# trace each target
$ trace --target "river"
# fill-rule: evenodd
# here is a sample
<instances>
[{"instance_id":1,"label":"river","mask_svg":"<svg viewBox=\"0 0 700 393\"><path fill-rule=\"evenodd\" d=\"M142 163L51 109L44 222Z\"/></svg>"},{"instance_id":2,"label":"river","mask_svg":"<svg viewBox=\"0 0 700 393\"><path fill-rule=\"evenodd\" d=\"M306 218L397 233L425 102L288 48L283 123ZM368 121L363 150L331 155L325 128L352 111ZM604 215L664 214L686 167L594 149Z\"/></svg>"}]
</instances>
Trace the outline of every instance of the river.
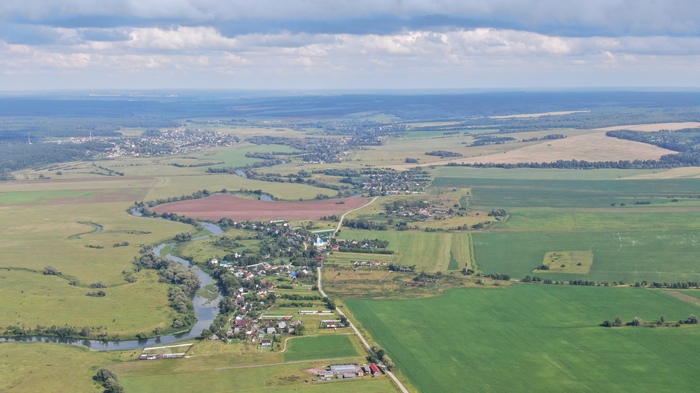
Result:
<instances>
[{"instance_id":1,"label":"river","mask_svg":"<svg viewBox=\"0 0 700 393\"><path fill-rule=\"evenodd\" d=\"M104 341L98 340L73 339L48 336L37 336L1 338L5 341L26 342L45 342L71 344L78 346L86 346L94 350L126 350L139 349L152 346L163 345L194 338L200 335L202 331L210 326L216 316L221 295L212 301L198 295L193 296L194 310L197 318L197 322L190 331L179 334L164 336L143 340ZM166 258L195 270L201 282L202 287L214 283L212 277L205 273L195 265L191 266L187 260L168 254ZM211 234L199 237L191 240L199 240L225 232L215 224L204 222L199 222ZM154 253L159 256L162 250L173 243L163 243L154 248ZM138 217L142 215L134 209L130 212Z\"/></svg>"}]
</instances>

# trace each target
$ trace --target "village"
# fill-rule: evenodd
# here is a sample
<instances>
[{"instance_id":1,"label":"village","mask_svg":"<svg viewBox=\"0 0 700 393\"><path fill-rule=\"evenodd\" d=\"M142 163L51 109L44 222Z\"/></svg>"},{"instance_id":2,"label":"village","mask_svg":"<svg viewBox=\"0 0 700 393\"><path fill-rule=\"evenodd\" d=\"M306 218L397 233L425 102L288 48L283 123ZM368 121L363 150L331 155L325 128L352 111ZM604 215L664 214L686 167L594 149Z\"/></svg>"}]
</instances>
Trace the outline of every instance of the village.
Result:
<instances>
[{"instance_id":1,"label":"village","mask_svg":"<svg viewBox=\"0 0 700 393\"><path fill-rule=\"evenodd\" d=\"M145 130L142 135L137 137L125 136L95 137L91 135L87 137L72 137L67 140L56 140L51 143L72 143L79 144L91 141L107 142L110 146L103 153L106 158L117 158L126 156L137 157L166 155L187 154L207 148L231 146L240 140L236 137L228 134L201 129L180 129L152 130Z\"/></svg>"}]
</instances>

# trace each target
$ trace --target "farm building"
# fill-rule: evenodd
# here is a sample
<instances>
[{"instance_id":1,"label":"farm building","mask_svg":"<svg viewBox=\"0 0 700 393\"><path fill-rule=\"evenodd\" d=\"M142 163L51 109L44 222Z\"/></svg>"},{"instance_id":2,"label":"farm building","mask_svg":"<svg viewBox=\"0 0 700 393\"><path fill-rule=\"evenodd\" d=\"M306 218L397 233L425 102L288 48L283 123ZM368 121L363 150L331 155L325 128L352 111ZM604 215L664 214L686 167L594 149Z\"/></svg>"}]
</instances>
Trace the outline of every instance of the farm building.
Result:
<instances>
[{"instance_id":1,"label":"farm building","mask_svg":"<svg viewBox=\"0 0 700 393\"><path fill-rule=\"evenodd\" d=\"M356 365L354 364L333 364L335 365L330 365L330 371L335 374L348 373L355 373L356 371Z\"/></svg>"},{"instance_id":2,"label":"farm building","mask_svg":"<svg viewBox=\"0 0 700 393\"><path fill-rule=\"evenodd\" d=\"M372 375L376 376L381 375L381 373L379 369L376 364L372 363L371 362L370 366L369 366L372 373Z\"/></svg>"},{"instance_id":3,"label":"farm building","mask_svg":"<svg viewBox=\"0 0 700 393\"><path fill-rule=\"evenodd\" d=\"M339 320L322 320L320 323L320 327L323 328L334 328L345 327L345 325Z\"/></svg>"},{"instance_id":4,"label":"farm building","mask_svg":"<svg viewBox=\"0 0 700 393\"><path fill-rule=\"evenodd\" d=\"M299 309L298 314L303 315L333 315L333 311L327 310L300 310Z\"/></svg>"}]
</instances>

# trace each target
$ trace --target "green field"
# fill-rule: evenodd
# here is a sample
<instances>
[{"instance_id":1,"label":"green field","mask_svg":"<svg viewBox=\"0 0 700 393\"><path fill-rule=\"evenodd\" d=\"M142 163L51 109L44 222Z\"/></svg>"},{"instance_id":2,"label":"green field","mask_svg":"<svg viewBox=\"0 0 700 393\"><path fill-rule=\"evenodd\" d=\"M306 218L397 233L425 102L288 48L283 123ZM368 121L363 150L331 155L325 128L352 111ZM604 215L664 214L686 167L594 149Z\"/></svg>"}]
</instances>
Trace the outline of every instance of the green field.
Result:
<instances>
[{"instance_id":1,"label":"green field","mask_svg":"<svg viewBox=\"0 0 700 393\"><path fill-rule=\"evenodd\" d=\"M535 180L437 177L432 184L438 187L472 188L471 206L484 206L505 208L516 207L545 207L550 208L583 207L594 208L609 207L611 203L631 205L638 201L653 201L670 205L673 198L695 198L696 206L700 204L697 198L700 194L696 179L653 180Z\"/></svg>"},{"instance_id":2,"label":"green field","mask_svg":"<svg viewBox=\"0 0 700 393\"><path fill-rule=\"evenodd\" d=\"M339 237L343 239L377 239L389 241L388 250L395 250L394 259L397 263L408 266L416 265L416 270L435 271L447 271L453 258L452 266L458 265L462 269L470 260L469 233L444 233L409 231L371 231L343 229Z\"/></svg>"},{"instance_id":3,"label":"green field","mask_svg":"<svg viewBox=\"0 0 700 393\"><path fill-rule=\"evenodd\" d=\"M349 335L329 335L325 336L293 338L287 342L288 347L285 356L285 361L293 361L323 359L345 358L361 356L353 341L353 338Z\"/></svg>"},{"instance_id":4,"label":"green field","mask_svg":"<svg viewBox=\"0 0 700 393\"><path fill-rule=\"evenodd\" d=\"M593 251L593 263L589 273L584 275L547 273L547 278L556 279L579 279L601 281L623 281L627 283L644 280L652 282L700 281L700 268L697 263L697 256L700 249L700 231L696 230L649 230L626 232L521 232L473 233L476 260L480 270L486 273L496 273L507 274L515 278L521 278L532 274L533 270L541 264L546 253L556 251Z\"/></svg>"},{"instance_id":5,"label":"green field","mask_svg":"<svg viewBox=\"0 0 700 393\"><path fill-rule=\"evenodd\" d=\"M649 321L658 319L663 314L667 320L685 319L690 313L697 313L697 306L677 300L659 291L617 288L599 288L544 285L518 285L507 289L452 290L439 297L392 301L350 300L346 303L363 325L387 351L399 368L421 392L509 392L556 391L579 392L602 391L695 391L700 367L694 359L700 348L700 328L604 328L597 326L604 320L620 316L624 322L637 316Z\"/></svg>"},{"instance_id":6,"label":"green field","mask_svg":"<svg viewBox=\"0 0 700 393\"><path fill-rule=\"evenodd\" d=\"M449 166L436 167L432 172L436 178L480 179L547 180L611 180L630 177L638 175L660 172L665 170L608 169L586 170L552 169L543 169L521 168L506 169L498 168L480 168Z\"/></svg>"}]
</instances>

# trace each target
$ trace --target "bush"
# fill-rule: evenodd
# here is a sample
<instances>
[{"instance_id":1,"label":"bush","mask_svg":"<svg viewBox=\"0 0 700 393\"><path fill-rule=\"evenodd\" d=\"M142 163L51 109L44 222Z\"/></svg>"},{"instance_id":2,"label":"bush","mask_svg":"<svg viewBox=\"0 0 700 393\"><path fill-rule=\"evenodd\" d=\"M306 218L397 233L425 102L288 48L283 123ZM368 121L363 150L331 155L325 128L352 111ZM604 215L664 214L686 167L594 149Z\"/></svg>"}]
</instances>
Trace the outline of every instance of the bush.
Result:
<instances>
[{"instance_id":1,"label":"bush","mask_svg":"<svg viewBox=\"0 0 700 393\"><path fill-rule=\"evenodd\" d=\"M100 281L90 284L90 288L107 288L107 285L103 282L105 281Z\"/></svg>"},{"instance_id":2,"label":"bush","mask_svg":"<svg viewBox=\"0 0 700 393\"><path fill-rule=\"evenodd\" d=\"M52 266L48 265L49 266L45 266L43 273L45 275L61 275L61 272L56 268Z\"/></svg>"}]
</instances>

